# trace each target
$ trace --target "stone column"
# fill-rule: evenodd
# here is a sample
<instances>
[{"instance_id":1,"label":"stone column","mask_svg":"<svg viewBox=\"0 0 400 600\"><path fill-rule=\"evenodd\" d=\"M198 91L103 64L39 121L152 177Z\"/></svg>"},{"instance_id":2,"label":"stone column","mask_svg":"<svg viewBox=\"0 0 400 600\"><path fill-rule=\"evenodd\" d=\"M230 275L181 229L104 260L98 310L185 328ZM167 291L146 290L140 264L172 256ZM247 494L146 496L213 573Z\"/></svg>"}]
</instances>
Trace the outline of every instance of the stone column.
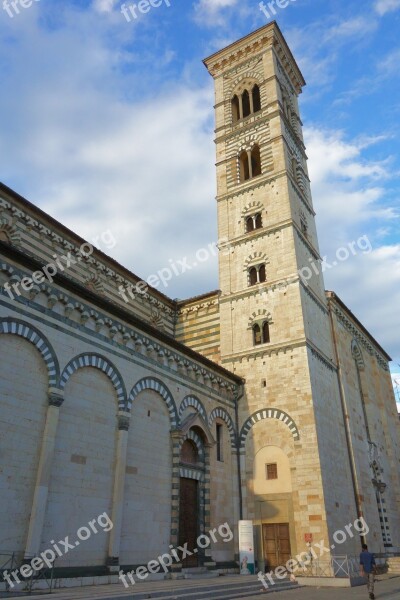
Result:
<instances>
[{"instance_id":1,"label":"stone column","mask_svg":"<svg viewBox=\"0 0 400 600\"><path fill-rule=\"evenodd\" d=\"M28 534L25 552L25 558L29 559L36 556L39 552L46 510L49 485L50 481L52 464L59 417L59 411L64 399L62 391L54 388L51 388L48 397L49 405L47 411L45 426L43 435L38 468L30 518Z\"/></svg>"},{"instance_id":2,"label":"stone column","mask_svg":"<svg viewBox=\"0 0 400 600\"><path fill-rule=\"evenodd\" d=\"M110 571L119 571L120 547L122 526L125 480L127 456L128 438L128 434L130 422L130 413L125 411L119 411L118 416L118 433L115 470L111 520L113 524L110 534L109 545L109 554L108 563Z\"/></svg>"},{"instance_id":3,"label":"stone column","mask_svg":"<svg viewBox=\"0 0 400 600\"><path fill-rule=\"evenodd\" d=\"M211 530L211 507L210 500L211 492L210 485L211 487L210 464L210 454L211 444L205 442L204 447L204 453L205 457L204 466L205 471L204 474L204 531L205 535L209 535L209 531ZM210 546L205 549L204 566L211 568L216 565L212 558L212 550Z\"/></svg>"},{"instance_id":4,"label":"stone column","mask_svg":"<svg viewBox=\"0 0 400 600\"><path fill-rule=\"evenodd\" d=\"M248 159L249 173L249 177L251 180L253 176L252 163L251 154L251 150L247 150Z\"/></svg>"},{"instance_id":5,"label":"stone column","mask_svg":"<svg viewBox=\"0 0 400 600\"><path fill-rule=\"evenodd\" d=\"M179 430L174 430L171 432L172 448L172 482L171 505L171 525L170 544L175 548L179 542L179 515L180 493L180 469L179 465L180 461L180 449L181 447L180 442L182 435ZM180 571L182 568L182 564L173 562L172 571Z\"/></svg>"},{"instance_id":6,"label":"stone column","mask_svg":"<svg viewBox=\"0 0 400 600\"><path fill-rule=\"evenodd\" d=\"M239 120L243 119L243 107L242 98L242 94L240 94L238 95L239 103Z\"/></svg>"}]
</instances>

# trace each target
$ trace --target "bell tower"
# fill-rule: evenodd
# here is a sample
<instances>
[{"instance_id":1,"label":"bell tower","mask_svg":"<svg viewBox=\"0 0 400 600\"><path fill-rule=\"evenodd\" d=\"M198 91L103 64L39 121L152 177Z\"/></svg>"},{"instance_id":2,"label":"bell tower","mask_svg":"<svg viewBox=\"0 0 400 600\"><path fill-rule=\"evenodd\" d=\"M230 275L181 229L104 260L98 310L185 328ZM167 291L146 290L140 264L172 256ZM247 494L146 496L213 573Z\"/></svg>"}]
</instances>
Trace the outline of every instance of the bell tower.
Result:
<instances>
[{"instance_id":1,"label":"bell tower","mask_svg":"<svg viewBox=\"0 0 400 600\"><path fill-rule=\"evenodd\" d=\"M259 565L276 560L267 555L266 547L285 547L291 554L304 551L305 536L327 540L342 521L343 514L356 516L347 454L339 467L334 465L328 449L345 442L343 427L339 424L340 398L324 287L298 99L305 81L276 22L272 22L206 59L204 63L215 82L215 117L218 223L219 240L224 239L219 256L221 353L222 365L246 379L246 394L239 402L239 449L241 457L243 517L256 522ZM332 475L340 488L340 512L338 494L331 489ZM283 527L285 540L279 540L279 527Z\"/></svg>"}]
</instances>

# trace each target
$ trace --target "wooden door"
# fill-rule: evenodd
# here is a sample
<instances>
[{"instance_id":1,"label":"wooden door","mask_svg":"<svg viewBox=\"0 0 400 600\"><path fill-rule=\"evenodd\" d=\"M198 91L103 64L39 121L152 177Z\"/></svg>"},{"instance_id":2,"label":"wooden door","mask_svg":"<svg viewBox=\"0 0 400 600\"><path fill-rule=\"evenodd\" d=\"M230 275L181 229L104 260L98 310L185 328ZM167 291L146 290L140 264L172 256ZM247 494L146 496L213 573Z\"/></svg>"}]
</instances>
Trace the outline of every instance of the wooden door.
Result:
<instances>
[{"instance_id":1,"label":"wooden door","mask_svg":"<svg viewBox=\"0 0 400 600\"><path fill-rule=\"evenodd\" d=\"M289 523L285 523L281 524L263 524L263 534L264 556L267 571L273 570L279 566L284 566L291 556L291 551L289 529Z\"/></svg>"},{"instance_id":2,"label":"wooden door","mask_svg":"<svg viewBox=\"0 0 400 600\"><path fill-rule=\"evenodd\" d=\"M187 543L186 547L191 553L195 550L197 545L198 527L198 483L195 479L180 478L180 499L179 522L179 545L183 546ZM182 562L183 567L198 567L198 559L197 552L190 556L186 556Z\"/></svg>"}]
</instances>

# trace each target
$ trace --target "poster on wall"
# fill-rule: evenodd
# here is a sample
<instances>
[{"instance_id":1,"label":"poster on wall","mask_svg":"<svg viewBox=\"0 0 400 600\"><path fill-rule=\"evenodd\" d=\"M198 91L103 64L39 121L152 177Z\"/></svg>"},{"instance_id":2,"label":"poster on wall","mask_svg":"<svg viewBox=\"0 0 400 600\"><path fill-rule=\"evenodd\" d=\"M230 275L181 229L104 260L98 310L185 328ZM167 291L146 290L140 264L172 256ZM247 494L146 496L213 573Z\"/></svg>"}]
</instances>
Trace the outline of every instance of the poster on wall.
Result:
<instances>
[{"instance_id":1,"label":"poster on wall","mask_svg":"<svg viewBox=\"0 0 400 600\"><path fill-rule=\"evenodd\" d=\"M239 534L239 545L240 567L240 574L243 575L255 574L254 551L254 541L253 522L250 520L240 520L238 528Z\"/></svg>"}]
</instances>

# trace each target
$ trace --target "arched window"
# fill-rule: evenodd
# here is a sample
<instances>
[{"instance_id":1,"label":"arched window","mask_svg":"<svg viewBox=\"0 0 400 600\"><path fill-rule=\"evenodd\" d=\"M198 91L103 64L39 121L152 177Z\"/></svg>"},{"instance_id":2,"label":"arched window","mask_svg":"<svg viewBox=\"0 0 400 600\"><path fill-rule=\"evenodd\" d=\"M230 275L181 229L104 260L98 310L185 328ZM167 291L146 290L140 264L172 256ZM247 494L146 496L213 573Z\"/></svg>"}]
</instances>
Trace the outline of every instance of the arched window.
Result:
<instances>
[{"instance_id":1,"label":"arched window","mask_svg":"<svg viewBox=\"0 0 400 600\"><path fill-rule=\"evenodd\" d=\"M242 95L242 99L243 119L251 114L249 91L245 90Z\"/></svg>"},{"instance_id":2,"label":"arched window","mask_svg":"<svg viewBox=\"0 0 400 600\"><path fill-rule=\"evenodd\" d=\"M252 216L248 216L246 220L246 232L250 232L254 230L254 220Z\"/></svg>"},{"instance_id":3,"label":"arched window","mask_svg":"<svg viewBox=\"0 0 400 600\"><path fill-rule=\"evenodd\" d=\"M232 110L233 122L236 123L240 118L240 116L239 99L237 95L234 95L231 102L232 106Z\"/></svg>"},{"instance_id":4,"label":"arched window","mask_svg":"<svg viewBox=\"0 0 400 600\"><path fill-rule=\"evenodd\" d=\"M262 217L261 213L257 213L255 217L255 229L258 229L262 228Z\"/></svg>"},{"instance_id":5,"label":"arched window","mask_svg":"<svg viewBox=\"0 0 400 600\"><path fill-rule=\"evenodd\" d=\"M259 267L259 282L261 283L266 281L266 269L264 264Z\"/></svg>"},{"instance_id":6,"label":"arched window","mask_svg":"<svg viewBox=\"0 0 400 600\"><path fill-rule=\"evenodd\" d=\"M231 100L233 122L234 124L239 120L248 117L248 116L261 110L261 98L260 89L257 83L253 85L249 83L249 89L242 89L241 93L235 93Z\"/></svg>"},{"instance_id":7,"label":"arched window","mask_svg":"<svg viewBox=\"0 0 400 600\"><path fill-rule=\"evenodd\" d=\"M242 182L246 181L251 178L250 177L249 161L248 154L246 151L242 151L239 158L240 166L240 181Z\"/></svg>"},{"instance_id":8,"label":"arched window","mask_svg":"<svg viewBox=\"0 0 400 600\"><path fill-rule=\"evenodd\" d=\"M185 440L182 445L180 459L182 463L194 465L198 462L198 452L197 448L194 443L190 440Z\"/></svg>"},{"instance_id":9,"label":"arched window","mask_svg":"<svg viewBox=\"0 0 400 600\"><path fill-rule=\"evenodd\" d=\"M261 163L260 150L258 145L255 145L252 150L251 153L252 176L253 177L257 176L261 174Z\"/></svg>"},{"instance_id":10,"label":"arched window","mask_svg":"<svg viewBox=\"0 0 400 600\"><path fill-rule=\"evenodd\" d=\"M253 112L257 112L261 110L261 105L260 90L259 85L255 84L252 90L253 108Z\"/></svg>"},{"instance_id":11,"label":"arched window","mask_svg":"<svg viewBox=\"0 0 400 600\"><path fill-rule=\"evenodd\" d=\"M261 332L260 326L258 324L254 324L256 325L253 325L253 341L254 345L259 345L262 343Z\"/></svg>"},{"instance_id":12,"label":"arched window","mask_svg":"<svg viewBox=\"0 0 400 600\"><path fill-rule=\"evenodd\" d=\"M256 267L252 267L249 272L249 275L250 285L256 285L258 282L258 272Z\"/></svg>"},{"instance_id":13,"label":"arched window","mask_svg":"<svg viewBox=\"0 0 400 600\"><path fill-rule=\"evenodd\" d=\"M263 324L262 331L262 337L263 343L269 343L270 341L270 331L269 324L266 320Z\"/></svg>"}]
</instances>

